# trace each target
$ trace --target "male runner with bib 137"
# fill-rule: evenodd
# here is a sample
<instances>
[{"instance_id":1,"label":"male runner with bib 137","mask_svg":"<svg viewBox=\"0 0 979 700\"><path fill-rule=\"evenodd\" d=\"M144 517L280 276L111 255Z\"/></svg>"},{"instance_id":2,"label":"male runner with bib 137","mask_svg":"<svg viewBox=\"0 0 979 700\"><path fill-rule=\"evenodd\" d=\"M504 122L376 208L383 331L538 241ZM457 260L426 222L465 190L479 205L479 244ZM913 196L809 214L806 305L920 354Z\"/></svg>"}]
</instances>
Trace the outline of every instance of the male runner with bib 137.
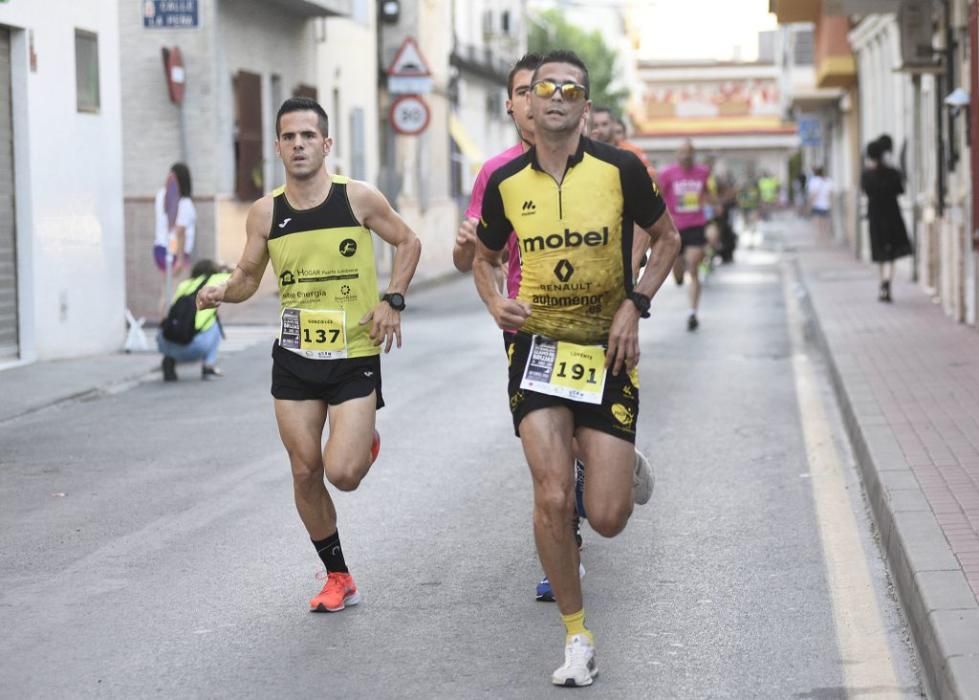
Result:
<instances>
[{"instance_id":1,"label":"male runner with bib 137","mask_svg":"<svg viewBox=\"0 0 979 700\"><path fill-rule=\"evenodd\" d=\"M581 121L588 108L588 69L571 51L555 51L543 57L531 82L530 108L535 128L535 146L492 173L485 192L473 270L478 291L500 329L518 329L509 342L509 397L514 426L527 458L534 489L534 532L539 556L565 625L565 663L552 673L552 683L562 686L590 685L597 674L594 639L585 625L577 547L569 521L574 511L572 440L576 438L587 472L584 484L584 505L592 530L611 538L623 530L633 509L634 443L639 404L637 366L639 358L638 323L667 275L680 246L679 236L645 168L634 154L582 137ZM500 294L496 274L511 231L516 235L522 259L522 280L516 299ZM631 254L634 221L651 236L651 262L637 284L633 283Z\"/></svg>"},{"instance_id":2,"label":"male runner with bib 137","mask_svg":"<svg viewBox=\"0 0 979 700\"><path fill-rule=\"evenodd\" d=\"M328 173L324 162L331 149L327 114L316 101L306 98L290 98L283 103L276 117L276 150L285 167L286 185L254 203L247 214L245 247L237 267L226 284L205 287L198 293L198 308L213 308L223 302L241 302L255 294L269 259L278 278L281 309L280 332L273 346L272 388L277 426L291 463L296 507L327 572L322 591L309 601L311 611L338 611L361 600L340 546L335 507L322 478L341 491L355 491L376 458L381 441L374 427L376 411L384 405L381 392L380 348L401 347L400 311L405 308L404 296L420 257L420 241L378 191L366 183ZM384 295L378 293L371 231L396 248L390 283ZM329 417L329 438L322 448L323 429Z\"/></svg>"}]
</instances>

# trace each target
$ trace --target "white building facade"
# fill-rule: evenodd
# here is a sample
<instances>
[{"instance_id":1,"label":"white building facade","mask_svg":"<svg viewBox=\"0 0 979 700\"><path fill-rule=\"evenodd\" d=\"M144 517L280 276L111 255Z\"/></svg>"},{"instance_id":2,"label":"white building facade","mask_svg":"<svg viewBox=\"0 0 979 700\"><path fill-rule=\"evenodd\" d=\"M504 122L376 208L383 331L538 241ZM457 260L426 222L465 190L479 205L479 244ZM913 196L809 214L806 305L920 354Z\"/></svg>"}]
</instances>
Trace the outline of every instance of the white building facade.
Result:
<instances>
[{"instance_id":1,"label":"white building facade","mask_svg":"<svg viewBox=\"0 0 979 700\"><path fill-rule=\"evenodd\" d=\"M126 252L126 302L135 315L158 318L162 277L152 259L154 228L153 199L173 162L185 161L191 171L198 224L193 258L212 257L234 265L245 243L245 216L253 201L283 182L282 166L274 152L275 115L283 99L298 94L322 99L317 85L317 46L327 39L321 19L348 14L351 0L199 0L196 28L145 28L140 13L132 12L133 0L118 0L121 40ZM161 50L177 47L183 55L186 91L182 105L171 103L161 59ZM268 273L263 287L274 288L274 278Z\"/></svg>"},{"instance_id":2,"label":"white building facade","mask_svg":"<svg viewBox=\"0 0 979 700\"><path fill-rule=\"evenodd\" d=\"M117 350L125 337L123 206L119 58L119 27L116 4L97 0L82 0L42 3L31 0L13 0L0 6L0 364L79 356Z\"/></svg>"}]
</instances>

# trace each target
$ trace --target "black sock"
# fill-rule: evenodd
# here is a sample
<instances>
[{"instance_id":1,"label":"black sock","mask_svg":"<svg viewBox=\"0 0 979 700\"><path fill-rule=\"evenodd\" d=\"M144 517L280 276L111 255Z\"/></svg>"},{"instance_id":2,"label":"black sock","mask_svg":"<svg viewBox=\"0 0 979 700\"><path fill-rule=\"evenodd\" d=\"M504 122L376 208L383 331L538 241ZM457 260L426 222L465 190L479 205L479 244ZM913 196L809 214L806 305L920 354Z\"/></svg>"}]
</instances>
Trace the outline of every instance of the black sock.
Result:
<instances>
[{"instance_id":1,"label":"black sock","mask_svg":"<svg viewBox=\"0 0 979 700\"><path fill-rule=\"evenodd\" d=\"M325 567L328 572L345 573L349 573L342 551L340 544L338 531L322 540L311 540Z\"/></svg>"}]
</instances>

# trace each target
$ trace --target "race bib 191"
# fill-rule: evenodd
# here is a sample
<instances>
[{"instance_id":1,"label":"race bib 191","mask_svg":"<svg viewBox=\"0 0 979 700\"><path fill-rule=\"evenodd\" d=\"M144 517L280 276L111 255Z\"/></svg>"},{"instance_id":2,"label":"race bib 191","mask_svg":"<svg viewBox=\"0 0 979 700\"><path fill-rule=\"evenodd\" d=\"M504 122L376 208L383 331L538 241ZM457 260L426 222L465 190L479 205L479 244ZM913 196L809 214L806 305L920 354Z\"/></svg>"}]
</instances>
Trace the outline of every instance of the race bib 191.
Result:
<instances>
[{"instance_id":1,"label":"race bib 191","mask_svg":"<svg viewBox=\"0 0 979 700\"><path fill-rule=\"evenodd\" d=\"M345 312L341 310L321 310L286 308L282 309L279 339L279 346L310 359L325 360L347 358L345 319Z\"/></svg>"},{"instance_id":2,"label":"race bib 191","mask_svg":"<svg viewBox=\"0 0 979 700\"><path fill-rule=\"evenodd\" d=\"M601 346L586 346L544 338L534 335L520 387L524 389L580 402L599 405L602 401L606 378L605 351Z\"/></svg>"}]
</instances>

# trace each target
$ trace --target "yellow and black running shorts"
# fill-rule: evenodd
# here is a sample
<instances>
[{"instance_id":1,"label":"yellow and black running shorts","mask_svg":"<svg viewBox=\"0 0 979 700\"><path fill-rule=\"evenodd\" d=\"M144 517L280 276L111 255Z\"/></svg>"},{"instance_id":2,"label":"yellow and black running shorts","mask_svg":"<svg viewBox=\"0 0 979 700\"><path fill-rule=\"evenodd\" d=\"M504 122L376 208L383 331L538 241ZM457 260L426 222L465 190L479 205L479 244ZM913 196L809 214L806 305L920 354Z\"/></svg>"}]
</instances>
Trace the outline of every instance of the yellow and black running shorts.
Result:
<instances>
[{"instance_id":1,"label":"yellow and black running shorts","mask_svg":"<svg viewBox=\"0 0 979 700\"><path fill-rule=\"evenodd\" d=\"M630 373L622 370L617 377L608 371L602 404L589 404L527 390L520 387L533 336L524 332L504 335L509 361L509 374L508 391L515 433L519 437L519 426L524 417L534 410L557 406L564 406L570 409L573 415L575 428L586 427L614 436L635 444L637 422L639 411L639 390L638 367Z\"/></svg>"}]
</instances>

